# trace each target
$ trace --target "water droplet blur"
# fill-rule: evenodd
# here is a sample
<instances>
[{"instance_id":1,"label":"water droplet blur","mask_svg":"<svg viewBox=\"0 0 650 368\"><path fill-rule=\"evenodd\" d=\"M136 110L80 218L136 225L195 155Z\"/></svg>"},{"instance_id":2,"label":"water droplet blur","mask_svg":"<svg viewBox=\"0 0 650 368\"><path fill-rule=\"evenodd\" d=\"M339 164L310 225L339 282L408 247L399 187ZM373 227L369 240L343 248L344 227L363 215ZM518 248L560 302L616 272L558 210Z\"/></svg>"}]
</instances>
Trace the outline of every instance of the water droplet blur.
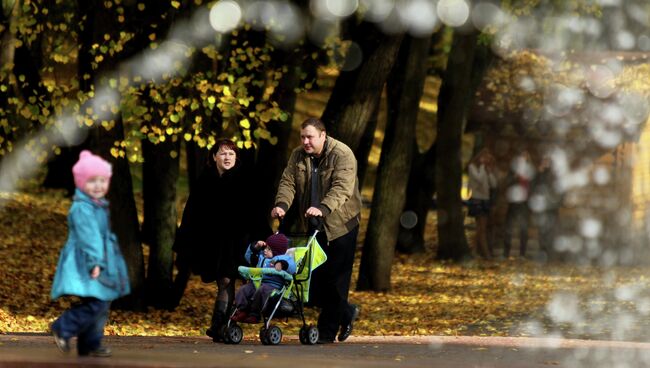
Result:
<instances>
[{"instance_id":1,"label":"water droplet blur","mask_svg":"<svg viewBox=\"0 0 650 368\"><path fill-rule=\"evenodd\" d=\"M393 0L360 0L360 7L364 10L363 14L368 21L375 22L383 22L389 15L393 10L395 5Z\"/></svg>"},{"instance_id":2,"label":"water droplet blur","mask_svg":"<svg viewBox=\"0 0 650 368\"><path fill-rule=\"evenodd\" d=\"M584 100L584 94L582 90L577 88L572 87L559 84L555 84L550 87L545 95L545 107L548 112L554 116L559 117L566 115L573 110L573 108L581 104Z\"/></svg>"},{"instance_id":3,"label":"water droplet blur","mask_svg":"<svg viewBox=\"0 0 650 368\"><path fill-rule=\"evenodd\" d=\"M489 27L498 27L502 25L505 20L505 16L501 10L494 4L486 2L480 2L475 5L472 11L472 22L475 28L482 31L487 31Z\"/></svg>"},{"instance_id":4,"label":"water droplet blur","mask_svg":"<svg viewBox=\"0 0 650 368\"><path fill-rule=\"evenodd\" d=\"M335 35L339 33L338 24L329 20L319 18L314 20L309 28L308 32L308 36L311 41L315 44L322 47L326 45L328 39Z\"/></svg>"},{"instance_id":5,"label":"water droplet blur","mask_svg":"<svg viewBox=\"0 0 650 368\"><path fill-rule=\"evenodd\" d=\"M611 69L604 65L590 67L586 74L586 85L589 91L595 96L603 99L608 97L615 91L614 78L614 74Z\"/></svg>"},{"instance_id":6,"label":"water droplet blur","mask_svg":"<svg viewBox=\"0 0 650 368\"><path fill-rule=\"evenodd\" d=\"M580 234L586 238L596 238L601 235L602 229L602 223L598 219L592 218L586 218L581 220L579 227Z\"/></svg>"},{"instance_id":7,"label":"water droplet blur","mask_svg":"<svg viewBox=\"0 0 650 368\"><path fill-rule=\"evenodd\" d=\"M408 28L403 24L398 12L397 8L393 8L386 18L379 24L380 28L384 33L389 34L396 34L404 32Z\"/></svg>"},{"instance_id":8,"label":"water droplet blur","mask_svg":"<svg viewBox=\"0 0 650 368\"><path fill-rule=\"evenodd\" d=\"M269 30L271 41L282 46L291 46L300 40L304 35L304 24L301 12L292 4L286 1L255 1L247 6L244 10L244 19L256 29L261 31L265 30Z\"/></svg>"},{"instance_id":9,"label":"water droplet blur","mask_svg":"<svg viewBox=\"0 0 650 368\"><path fill-rule=\"evenodd\" d=\"M561 292L555 294L551 300L547 305L547 311L550 317L557 323L580 323L583 317L579 307L579 299L576 295L572 293Z\"/></svg>"},{"instance_id":10,"label":"water droplet blur","mask_svg":"<svg viewBox=\"0 0 650 368\"><path fill-rule=\"evenodd\" d=\"M439 24L435 9L430 1L424 0L412 0L397 8L398 13L401 20L412 36L421 37L432 34Z\"/></svg>"},{"instance_id":11,"label":"water droplet blur","mask_svg":"<svg viewBox=\"0 0 650 368\"><path fill-rule=\"evenodd\" d=\"M533 78L526 76L523 77L519 79L519 87L524 91L530 93L534 92L536 88L536 84Z\"/></svg>"},{"instance_id":12,"label":"water droplet blur","mask_svg":"<svg viewBox=\"0 0 650 368\"><path fill-rule=\"evenodd\" d=\"M346 53L345 58L341 66L340 71L350 71L354 70L359 67L363 59L363 52L359 45L355 42L351 42Z\"/></svg>"},{"instance_id":13,"label":"water droplet blur","mask_svg":"<svg viewBox=\"0 0 650 368\"><path fill-rule=\"evenodd\" d=\"M650 49L650 37L646 35L640 35L638 38L638 43L637 43L641 51L649 51Z\"/></svg>"},{"instance_id":14,"label":"water droplet blur","mask_svg":"<svg viewBox=\"0 0 650 368\"><path fill-rule=\"evenodd\" d=\"M439 17L442 22L449 26L453 27L457 27L462 25L468 20L470 8L466 1L462 0L440 0L437 5L437 12Z\"/></svg>"},{"instance_id":15,"label":"water droplet blur","mask_svg":"<svg viewBox=\"0 0 650 368\"><path fill-rule=\"evenodd\" d=\"M211 26L217 31L223 33L229 32L237 27L242 17L242 10L237 2L230 0L221 0L213 5L210 10L209 19Z\"/></svg>"},{"instance_id":16,"label":"water droplet blur","mask_svg":"<svg viewBox=\"0 0 650 368\"><path fill-rule=\"evenodd\" d=\"M616 34L615 41L615 45L619 48L623 50L627 50L632 49L635 45L636 40L635 39L634 35L628 31L620 31Z\"/></svg>"},{"instance_id":17,"label":"water droplet blur","mask_svg":"<svg viewBox=\"0 0 650 368\"><path fill-rule=\"evenodd\" d=\"M352 15L357 9L359 5L358 0L311 0L310 6L313 13L316 17L335 18L343 18Z\"/></svg>"},{"instance_id":18,"label":"water droplet blur","mask_svg":"<svg viewBox=\"0 0 650 368\"><path fill-rule=\"evenodd\" d=\"M595 183L599 185L604 185L610 182L610 175L609 171L606 167L602 166L598 166L594 169L593 174L593 178Z\"/></svg>"},{"instance_id":19,"label":"water droplet blur","mask_svg":"<svg viewBox=\"0 0 650 368\"><path fill-rule=\"evenodd\" d=\"M413 211L408 210L410 211L404 211L400 217L400 222L401 226L407 229L410 229L414 227L418 222L418 218L417 214Z\"/></svg>"}]
</instances>

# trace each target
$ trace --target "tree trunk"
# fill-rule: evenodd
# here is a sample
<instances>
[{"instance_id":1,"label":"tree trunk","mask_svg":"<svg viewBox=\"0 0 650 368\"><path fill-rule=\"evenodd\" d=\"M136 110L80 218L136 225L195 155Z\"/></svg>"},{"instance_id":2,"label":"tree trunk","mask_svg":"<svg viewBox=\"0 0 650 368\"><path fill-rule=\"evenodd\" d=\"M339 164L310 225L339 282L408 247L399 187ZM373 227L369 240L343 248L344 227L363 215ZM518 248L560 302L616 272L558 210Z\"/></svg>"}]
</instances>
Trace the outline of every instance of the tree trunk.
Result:
<instances>
[{"instance_id":1,"label":"tree trunk","mask_svg":"<svg viewBox=\"0 0 650 368\"><path fill-rule=\"evenodd\" d=\"M431 38L417 39L407 37L402 44L398 60L387 83L388 99L388 119L377 176L370 217L366 234L357 288L361 290L370 289L376 291L385 291L390 289L390 279L401 214L404 206L408 176L410 169L413 151L410 145L414 140L419 102L422 95L426 70L426 58Z\"/></svg>"},{"instance_id":2,"label":"tree trunk","mask_svg":"<svg viewBox=\"0 0 650 368\"><path fill-rule=\"evenodd\" d=\"M327 127L329 134L345 143L355 152L358 148L367 124L375 110L378 101L377 94L381 94L383 87L396 58L403 35L386 35L380 31L372 24L365 22L356 30L354 39L359 45L363 54L363 59L360 65L352 71L343 71L338 77L329 100L321 118Z\"/></svg>"},{"instance_id":3,"label":"tree trunk","mask_svg":"<svg viewBox=\"0 0 650 368\"><path fill-rule=\"evenodd\" d=\"M464 230L464 219L463 206L460 194L462 183L461 143L463 132L469 109L472 95L472 69L477 40L477 32L463 33L455 29L450 53L440 90L438 101L437 148L437 156L436 173L438 233L438 258L459 261L470 256L470 252Z\"/></svg>"},{"instance_id":4,"label":"tree trunk","mask_svg":"<svg viewBox=\"0 0 650 368\"><path fill-rule=\"evenodd\" d=\"M407 254L413 254L420 253L425 251L424 240L424 234L426 227L426 221L428 213L433 207L433 201L432 197L436 190L435 176L436 156L436 146L435 142L425 153L419 154L415 139L412 143L414 152L414 156L407 187L407 196L403 213L412 216L412 223L408 227L400 226L397 244L397 250L402 253Z\"/></svg>"},{"instance_id":5,"label":"tree trunk","mask_svg":"<svg viewBox=\"0 0 650 368\"><path fill-rule=\"evenodd\" d=\"M272 136L278 138L275 146L266 140L260 140L259 145L259 150L256 165L256 177L267 178L266 184L260 188L259 199L263 213L259 215L267 219L274 202L276 189L283 170L286 166L288 161L289 138L292 130L292 118L294 113L297 96L296 91L300 84L300 76L303 71L303 60L306 48L302 47L293 52L283 52L279 57L283 64L287 66L287 70L279 82L273 99L277 101L280 109L287 113L289 117L287 121L273 121L268 123L267 127Z\"/></svg>"},{"instance_id":6,"label":"tree trunk","mask_svg":"<svg viewBox=\"0 0 650 368\"><path fill-rule=\"evenodd\" d=\"M121 118L116 118L116 124L109 132L100 126L92 130L90 147L94 147L93 151L111 162L113 166L113 173L109 192L107 197L110 202L111 227L117 236L120 247L128 266L131 285L131 294L115 302L114 305L118 308L134 310L144 310L144 259L139 234L139 226L136 207L133 195L132 178L130 173L128 160L113 158L109 150L114 146L114 142L124 138L124 130Z\"/></svg>"},{"instance_id":7,"label":"tree trunk","mask_svg":"<svg viewBox=\"0 0 650 368\"><path fill-rule=\"evenodd\" d=\"M113 175L108 198L111 202L111 208L112 229L116 234L128 267L131 285L131 294L113 303L118 308L141 310L145 310L144 297L144 259L139 234L139 226L133 193L132 180L129 168L129 162L125 159L116 159L111 155L110 150L114 145L114 141L124 140L124 130L121 116L117 115L115 119L115 126L109 130L99 127L93 129L91 136L91 147L95 147L95 151L112 162L113 166ZM93 57L91 51L93 44L103 42L105 34L114 34L121 28L113 23L118 17L104 6L104 1L92 0L78 2L79 18L82 30L79 36L80 44L78 67L78 72L81 90L88 92L92 89L92 83L96 83L94 91L101 91L103 86L96 77L107 71L113 70L118 61L114 58L106 59L101 65L100 70L94 70L92 66ZM91 78L83 78L86 74Z\"/></svg>"},{"instance_id":8,"label":"tree trunk","mask_svg":"<svg viewBox=\"0 0 650 368\"><path fill-rule=\"evenodd\" d=\"M176 137L170 137L166 141L155 144L146 139L142 141L142 150L144 158L143 171L143 188L144 214L143 229L148 223L149 234L147 243L150 249L147 271L147 303L158 308L167 308L172 282L173 256L172 247L174 241L177 224L176 195L176 183L179 176L179 155L171 156L172 151L179 152L180 144Z\"/></svg>"},{"instance_id":9,"label":"tree trunk","mask_svg":"<svg viewBox=\"0 0 650 368\"><path fill-rule=\"evenodd\" d=\"M380 106L381 93L376 96L377 100L375 103L374 111L367 124L363 135L361 138L358 149L354 152L358 163L357 167L359 187L360 191L364 186L364 181L366 180L366 176L368 172L369 162L369 155L372 149L374 143L375 133L376 129L377 131Z\"/></svg>"}]
</instances>

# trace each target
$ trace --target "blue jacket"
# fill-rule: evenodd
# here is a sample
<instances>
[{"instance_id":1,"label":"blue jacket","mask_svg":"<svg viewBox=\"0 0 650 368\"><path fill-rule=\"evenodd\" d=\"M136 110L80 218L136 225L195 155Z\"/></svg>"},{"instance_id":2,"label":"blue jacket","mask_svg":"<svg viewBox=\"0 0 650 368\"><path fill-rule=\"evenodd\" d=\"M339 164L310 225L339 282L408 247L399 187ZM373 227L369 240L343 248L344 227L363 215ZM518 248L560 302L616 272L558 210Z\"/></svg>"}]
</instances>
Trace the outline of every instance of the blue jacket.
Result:
<instances>
[{"instance_id":1,"label":"blue jacket","mask_svg":"<svg viewBox=\"0 0 650 368\"><path fill-rule=\"evenodd\" d=\"M254 247L255 243L251 243L247 249L245 256L246 260L252 265L254 265L259 268L269 267L273 268L275 262L285 262L288 268L283 270L292 275L296 273L296 265L292 256L283 254L275 256L271 259L265 258L261 252ZM278 289L282 288L285 281L280 275L264 275L262 278L262 283L271 285Z\"/></svg>"},{"instance_id":2,"label":"blue jacket","mask_svg":"<svg viewBox=\"0 0 650 368\"><path fill-rule=\"evenodd\" d=\"M108 204L106 200L95 201L81 190L77 189L73 198L73 202L68 214L68 238L60 254L51 292L52 300L64 295L72 295L82 297L92 297L105 301L111 301L130 293L130 288L127 267L118 245L116 235L110 231ZM96 280L90 277L91 270L97 265L101 268L100 275Z\"/></svg>"}]
</instances>

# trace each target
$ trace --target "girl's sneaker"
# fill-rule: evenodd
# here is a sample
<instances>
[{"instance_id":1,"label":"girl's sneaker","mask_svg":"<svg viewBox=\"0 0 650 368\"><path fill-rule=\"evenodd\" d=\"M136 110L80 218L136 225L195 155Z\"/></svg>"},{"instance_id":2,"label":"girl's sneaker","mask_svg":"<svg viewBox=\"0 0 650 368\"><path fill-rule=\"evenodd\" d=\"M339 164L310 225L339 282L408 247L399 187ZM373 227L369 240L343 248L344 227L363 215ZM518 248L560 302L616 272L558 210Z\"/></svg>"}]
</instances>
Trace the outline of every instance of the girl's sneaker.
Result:
<instances>
[{"instance_id":1,"label":"girl's sneaker","mask_svg":"<svg viewBox=\"0 0 650 368\"><path fill-rule=\"evenodd\" d=\"M64 353L69 353L70 350L69 339L64 338L59 335L55 330L52 330L52 334L55 342L59 350Z\"/></svg>"},{"instance_id":2,"label":"girl's sneaker","mask_svg":"<svg viewBox=\"0 0 650 368\"><path fill-rule=\"evenodd\" d=\"M83 356L100 357L110 357L112 356L112 352L109 348L103 346L84 354L78 354Z\"/></svg>"}]
</instances>

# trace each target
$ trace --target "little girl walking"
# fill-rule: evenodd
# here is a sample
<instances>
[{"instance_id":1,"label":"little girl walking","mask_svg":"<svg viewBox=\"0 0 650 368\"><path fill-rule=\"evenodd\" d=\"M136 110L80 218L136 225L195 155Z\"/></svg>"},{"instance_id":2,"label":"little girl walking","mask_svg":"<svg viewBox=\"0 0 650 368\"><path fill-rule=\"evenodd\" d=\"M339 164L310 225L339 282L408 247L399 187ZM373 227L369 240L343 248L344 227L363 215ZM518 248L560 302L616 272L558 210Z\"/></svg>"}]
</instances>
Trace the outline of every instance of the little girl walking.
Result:
<instances>
[{"instance_id":1,"label":"little girl walking","mask_svg":"<svg viewBox=\"0 0 650 368\"><path fill-rule=\"evenodd\" d=\"M54 321L51 327L55 342L60 350L66 353L70 351L70 339L77 336L77 351L80 356L110 357L112 352L101 344L105 324L108 318L110 302L129 293L130 288L126 264L119 248L115 234L110 229L108 203L104 198L108 190L112 172L111 165L100 157L84 149L72 170L76 187L75 195L68 216L68 239L60 254L51 292L52 300L65 295L80 297L79 301Z\"/></svg>"}]
</instances>

